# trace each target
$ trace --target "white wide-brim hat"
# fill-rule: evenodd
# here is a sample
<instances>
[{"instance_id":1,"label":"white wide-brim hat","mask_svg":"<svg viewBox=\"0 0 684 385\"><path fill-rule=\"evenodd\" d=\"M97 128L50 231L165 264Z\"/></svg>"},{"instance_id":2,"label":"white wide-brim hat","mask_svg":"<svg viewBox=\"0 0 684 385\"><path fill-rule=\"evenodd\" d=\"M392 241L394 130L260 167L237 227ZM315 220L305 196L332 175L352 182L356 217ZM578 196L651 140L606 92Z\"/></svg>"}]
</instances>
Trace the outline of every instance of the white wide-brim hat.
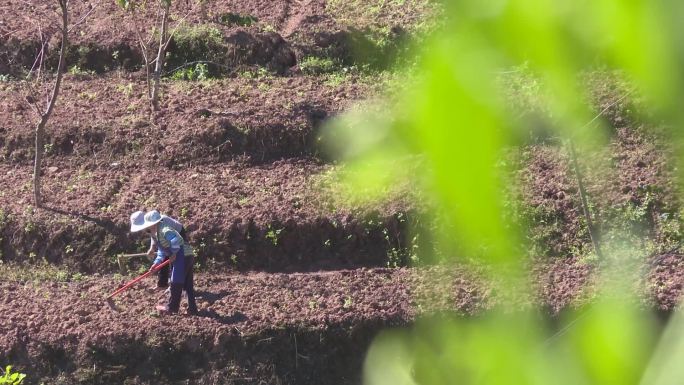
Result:
<instances>
[{"instance_id":1,"label":"white wide-brim hat","mask_svg":"<svg viewBox=\"0 0 684 385\"><path fill-rule=\"evenodd\" d=\"M160 213L156 210L153 210L146 213L144 213L141 211L137 211L132 214L130 219L131 221L131 231L132 233L140 231L145 229L158 223L162 220Z\"/></svg>"}]
</instances>

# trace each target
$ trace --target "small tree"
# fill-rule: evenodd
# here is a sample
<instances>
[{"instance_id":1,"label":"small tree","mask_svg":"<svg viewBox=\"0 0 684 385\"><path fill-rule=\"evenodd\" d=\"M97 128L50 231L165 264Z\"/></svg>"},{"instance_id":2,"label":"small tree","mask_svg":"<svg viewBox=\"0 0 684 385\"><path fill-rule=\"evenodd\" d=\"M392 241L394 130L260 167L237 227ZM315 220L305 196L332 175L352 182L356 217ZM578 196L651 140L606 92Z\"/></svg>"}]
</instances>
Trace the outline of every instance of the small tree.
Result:
<instances>
[{"instance_id":1,"label":"small tree","mask_svg":"<svg viewBox=\"0 0 684 385\"><path fill-rule=\"evenodd\" d=\"M61 11L61 25L59 29L61 33L61 41L59 58L56 77L45 108L41 108L36 102L36 99L30 95L26 97L26 101L30 104L39 117L35 130L35 153L33 177L34 197L34 202L36 207L42 207L41 184L41 177L40 179L45 132L45 128L52 113L59 94L65 63L65 54L68 43L68 10L69 0L57 0ZM42 48L36 60L41 68L45 56ZM40 45L44 48L46 44Z\"/></svg>"},{"instance_id":2,"label":"small tree","mask_svg":"<svg viewBox=\"0 0 684 385\"><path fill-rule=\"evenodd\" d=\"M153 61L149 61L152 54L151 46L154 39L155 27L150 29L148 38L145 38L136 14L137 10L140 8L144 9L147 3L145 0L116 0L119 6L131 15L140 48L142 52L143 58L145 64L147 88L150 106L153 111L159 111L159 96L161 79L166 51L175 31L169 33L169 27L171 0L158 0L158 4L161 15L159 22L159 36L156 57ZM150 68L153 63L155 64L154 72L150 74Z\"/></svg>"}]
</instances>

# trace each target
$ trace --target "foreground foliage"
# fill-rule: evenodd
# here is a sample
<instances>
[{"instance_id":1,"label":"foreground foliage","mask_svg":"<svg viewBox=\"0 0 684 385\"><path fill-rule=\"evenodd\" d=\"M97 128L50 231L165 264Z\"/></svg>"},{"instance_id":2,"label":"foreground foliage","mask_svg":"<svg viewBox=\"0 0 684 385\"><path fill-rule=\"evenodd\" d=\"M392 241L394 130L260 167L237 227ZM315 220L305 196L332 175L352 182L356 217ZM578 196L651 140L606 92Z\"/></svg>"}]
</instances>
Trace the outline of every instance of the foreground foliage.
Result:
<instances>
[{"instance_id":1,"label":"foreground foliage","mask_svg":"<svg viewBox=\"0 0 684 385\"><path fill-rule=\"evenodd\" d=\"M516 0L504 2L465 1L445 1L446 22L424 47L419 80L387 120L372 116L362 119L356 117L335 126L347 140L341 155L357 172L346 179L356 187L373 188L380 194L395 180L409 180L421 187L436 205L435 211L445 219L432 235L437 241L440 254L450 259L479 257L493 266L495 277L504 283L504 291L525 292L529 287L511 265L522 271L519 231L506 215L504 191L506 167L501 165L508 149L526 142L532 127L540 127L583 152L606 145L605 130L597 129L597 116L585 104L586 97L577 82L579 73L597 64L622 69L654 108L648 113L669 127L680 127L684 122L684 115L674 101L681 99L682 80L677 69L681 63L680 24L676 22L683 8L668 1L606 1L565 4L543 0ZM623 265L619 249L603 250L607 258L597 261L601 290L592 304L553 321L557 325L551 327L537 314L493 312L477 319L425 321L410 332L389 332L379 337L367 356L365 381L369 384L601 384L676 383L679 375L673 363L682 358L681 337L664 339L658 345L653 317L637 308L626 285L638 271L624 271L635 265ZM548 119L540 123L511 113L496 82L497 75L517 69L524 64L538 77ZM412 156L422 157L424 166L419 173L391 166ZM633 222L645 216L636 206L625 214ZM674 317L665 333L681 328L679 317ZM681 143L681 132L666 132L674 143Z\"/></svg>"}]
</instances>

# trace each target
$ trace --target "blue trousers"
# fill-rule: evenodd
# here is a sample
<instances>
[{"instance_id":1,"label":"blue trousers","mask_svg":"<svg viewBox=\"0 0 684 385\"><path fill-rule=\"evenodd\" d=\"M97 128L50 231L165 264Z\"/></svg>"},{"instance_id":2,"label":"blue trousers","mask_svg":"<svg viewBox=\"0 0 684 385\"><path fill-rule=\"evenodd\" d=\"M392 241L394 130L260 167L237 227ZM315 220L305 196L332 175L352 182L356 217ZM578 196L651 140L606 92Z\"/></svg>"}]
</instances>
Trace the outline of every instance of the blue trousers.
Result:
<instances>
[{"instance_id":1,"label":"blue trousers","mask_svg":"<svg viewBox=\"0 0 684 385\"><path fill-rule=\"evenodd\" d=\"M168 306L169 312L176 313L179 311L182 291L185 290L188 298L188 311L193 314L197 312L197 308L194 290L194 276L193 272L194 256L185 256L182 247L176 255L176 259L172 265L171 278L170 297Z\"/></svg>"}]
</instances>

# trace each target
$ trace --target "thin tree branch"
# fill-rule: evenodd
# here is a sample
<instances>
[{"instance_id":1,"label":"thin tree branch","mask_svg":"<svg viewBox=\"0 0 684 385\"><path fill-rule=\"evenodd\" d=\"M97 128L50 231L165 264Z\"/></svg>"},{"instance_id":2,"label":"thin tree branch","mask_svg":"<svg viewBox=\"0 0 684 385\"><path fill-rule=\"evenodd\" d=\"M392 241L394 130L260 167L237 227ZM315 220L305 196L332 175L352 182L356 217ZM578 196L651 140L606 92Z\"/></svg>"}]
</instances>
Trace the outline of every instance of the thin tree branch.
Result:
<instances>
[{"instance_id":1,"label":"thin tree branch","mask_svg":"<svg viewBox=\"0 0 684 385\"><path fill-rule=\"evenodd\" d=\"M0 34L0 39L4 39L3 40L8 38L13 34L22 29L17 29L15 30L6 32L1 35Z\"/></svg>"},{"instance_id":2,"label":"thin tree branch","mask_svg":"<svg viewBox=\"0 0 684 385\"><path fill-rule=\"evenodd\" d=\"M168 46L168 45L174 36L180 25L185 21L192 11L192 7L182 18L177 21L176 22L176 26L172 31L165 44L165 50Z\"/></svg>"},{"instance_id":3,"label":"thin tree branch","mask_svg":"<svg viewBox=\"0 0 684 385\"><path fill-rule=\"evenodd\" d=\"M42 72L42 68L44 60L45 54L45 47L47 46L49 39L44 38L42 28L38 24L38 29L39 37L41 41L41 47L31 68L26 77L27 81L30 78L33 72L38 64L38 78L40 79Z\"/></svg>"},{"instance_id":4,"label":"thin tree branch","mask_svg":"<svg viewBox=\"0 0 684 385\"><path fill-rule=\"evenodd\" d=\"M49 118L54 108L61 84L63 70L65 59L65 51L68 44L68 38L67 40L68 31L67 27L68 23L68 0L59 0L60 6L62 10L63 30L62 42L60 54L57 71L57 78L53 87L49 101L48 107L44 115Z\"/></svg>"},{"instance_id":5,"label":"thin tree branch","mask_svg":"<svg viewBox=\"0 0 684 385\"><path fill-rule=\"evenodd\" d=\"M87 12L76 22L68 29L68 32L70 32L76 27L83 23L88 16L94 12L94 10L98 8L101 3L101 0L100 0Z\"/></svg>"},{"instance_id":6,"label":"thin tree branch","mask_svg":"<svg viewBox=\"0 0 684 385\"><path fill-rule=\"evenodd\" d=\"M588 205L587 196L580 167L579 166L575 149L572 140L568 140L568 144L570 151L573 167L576 175L583 213L588 227L590 238L597 256L599 260L603 260L603 256L600 245L600 237L592 219L591 212Z\"/></svg>"},{"instance_id":7,"label":"thin tree branch","mask_svg":"<svg viewBox=\"0 0 684 385\"><path fill-rule=\"evenodd\" d=\"M150 66L149 57L148 46L145 42L142 36L141 30L137 19L135 11L135 7L132 7L130 12L133 20L134 27L142 53L145 64L146 78L146 83L147 89L148 99L151 99L152 95L150 80Z\"/></svg>"},{"instance_id":8,"label":"thin tree branch","mask_svg":"<svg viewBox=\"0 0 684 385\"><path fill-rule=\"evenodd\" d=\"M215 66L218 67L230 70L234 68L233 67L219 63L213 62L214 61L210 61L198 60L200 61L195 61L186 63L171 70L167 71L166 71L162 74L165 76L173 73L180 69L191 66L191 65L200 64L210 64ZM235 71L231 71L231 73L233 72Z\"/></svg>"}]
</instances>

